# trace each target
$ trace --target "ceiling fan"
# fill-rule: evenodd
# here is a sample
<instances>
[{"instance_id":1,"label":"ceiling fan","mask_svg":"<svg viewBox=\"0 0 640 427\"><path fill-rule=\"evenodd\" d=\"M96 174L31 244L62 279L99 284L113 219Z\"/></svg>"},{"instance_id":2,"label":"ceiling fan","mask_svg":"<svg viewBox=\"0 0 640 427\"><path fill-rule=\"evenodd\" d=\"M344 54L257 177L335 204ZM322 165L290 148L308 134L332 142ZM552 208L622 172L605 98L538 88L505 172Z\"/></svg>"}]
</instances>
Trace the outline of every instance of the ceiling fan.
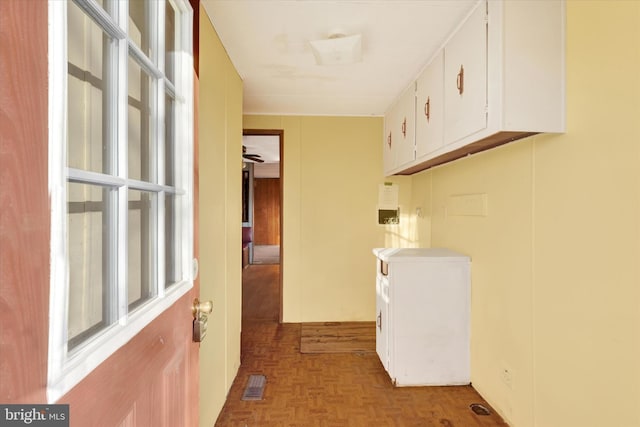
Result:
<instances>
[{"instance_id":1,"label":"ceiling fan","mask_svg":"<svg viewBox=\"0 0 640 427\"><path fill-rule=\"evenodd\" d=\"M257 154L247 153L247 149L244 145L242 146L243 152L242 157L247 160L252 161L259 163L263 163L264 161L259 154Z\"/></svg>"}]
</instances>

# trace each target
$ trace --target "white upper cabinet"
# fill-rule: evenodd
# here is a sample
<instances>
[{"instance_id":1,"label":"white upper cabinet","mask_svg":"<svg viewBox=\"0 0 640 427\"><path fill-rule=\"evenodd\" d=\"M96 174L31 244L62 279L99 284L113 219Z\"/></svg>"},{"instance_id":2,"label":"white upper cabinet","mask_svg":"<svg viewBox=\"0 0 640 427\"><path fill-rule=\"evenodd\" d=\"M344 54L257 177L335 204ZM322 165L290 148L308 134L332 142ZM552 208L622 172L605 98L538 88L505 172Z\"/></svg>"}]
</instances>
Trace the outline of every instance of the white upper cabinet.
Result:
<instances>
[{"instance_id":1,"label":"white upper cabinet","mask_svg":"<svg viewBox=\"0 0 640 427\"><path fill-rule=\"evenodd\" d=\"M413 84L405 90L385 116L385 132L383 158L384 170L388 171L403 167L412 163L415 159L415 88Z\"/></svg>"},{"instance_id":2,"label":"white upper cabinet","mask_svg":"<svg viewBox=\"0 0 640 427\"><path fill-rule=\"evenodd\" d=\"M444 49L444 80L445 112L444 143L448 144L486 128L487 124L487 19L486 4L480 3L469 17L447 44Z\"/></svg>"},{"instance_id":3,"label":"white upper cabinet","mask_svg":"<svg viewBox=\"0 0 640 427\"><path fill-rule=\"evenodd\" d=\"M444 97L443 78L444 56L442 51L440 51L420 76L416 83L416 157L421 158L442 147L443 143L444 109Z\"/></svg>"},{"instance_id":4,"label":"white upper cabinet","mask_svg":"<svg viewBox=\"0 0 640 427\"><path fill-rule=\"evenodd\" d=\"M383 153L383 169L385 174L396 169L397 162L396 161L396 152L394 149L394 140L397 136L393 129L393 124L395 123L394 112L395 111L391 110L385 114L384 121Z\"/></svg>"},{"instance_id":5,"label":"white upper cabinet","mask_svg":"<svg viewBox=\"0 0 640 427\"><path fill-rule=\"evenodd\" d=\"M416 90L415 131L415 158L407 162L397 157L394 162L385 162L384 174L411 174L474 153L538 133L560 133L565 131L565 0L480 0L455 30L407 91Z\"/></svg>"}]
</instances>

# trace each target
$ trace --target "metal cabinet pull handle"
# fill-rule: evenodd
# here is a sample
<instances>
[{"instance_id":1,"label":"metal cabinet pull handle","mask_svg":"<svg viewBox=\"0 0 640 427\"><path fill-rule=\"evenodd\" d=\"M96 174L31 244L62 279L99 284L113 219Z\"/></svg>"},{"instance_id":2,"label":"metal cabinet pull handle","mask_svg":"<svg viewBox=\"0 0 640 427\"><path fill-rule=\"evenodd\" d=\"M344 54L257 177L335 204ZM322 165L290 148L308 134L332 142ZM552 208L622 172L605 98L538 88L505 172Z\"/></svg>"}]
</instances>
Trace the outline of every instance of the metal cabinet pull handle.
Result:
<instances>
[{"instance_id":1,"label":"metal cabinet pull handle","mask_svg":"<svg viewBox=\"0 0 640 427\"><path fill-rule=\"evenodd\" d=\"M387 138L387 144L389 148L390 150L392 146L392 136L391 132L390 132Z\"/></svg>"},{"instance_id":2,"label":"metal cabinet pull handle","mask_svg":"<svg viewBox=\"0 0 640 427\"><path fill-rule=\"evenodd\" d=\"M460 95L462 95L464 91L464 70L463 65L461 65L459 73L457 75L457 88Z\"/></svg>"},{"instance_id":3,"label":"metal cabinet pull handle","mask_svg":"<svg viewBox=\"0 0 640 427\"><path fill-rule=\"evenodd\" d=\"M405 117L403 122L402 125L402 131L403 137L406 137L406 117Z\"/></svg>"},{"instance_id":4,"label":"metal cabinet pull handle","mask_svg":"<svg viewBox=\"0 0 640 427\"><path fill-rule=\"evenodd\" d=\"M426 102L425 105L425 110L424 110L427 121L428 123L430 120L430 98L428 97Z\"/></svg>"},{"instance_id":5,"label":"metal cabinet pull handle","mask_svg":"<svg viewBox=\"0 0 640 427\"><path fill-rule=\"evenodd\" d=\"M380 310L378 317L377 315L377 322L376 322L379 329L381 332L382 324L382 315Z\"/></svg>"}]
</instances>

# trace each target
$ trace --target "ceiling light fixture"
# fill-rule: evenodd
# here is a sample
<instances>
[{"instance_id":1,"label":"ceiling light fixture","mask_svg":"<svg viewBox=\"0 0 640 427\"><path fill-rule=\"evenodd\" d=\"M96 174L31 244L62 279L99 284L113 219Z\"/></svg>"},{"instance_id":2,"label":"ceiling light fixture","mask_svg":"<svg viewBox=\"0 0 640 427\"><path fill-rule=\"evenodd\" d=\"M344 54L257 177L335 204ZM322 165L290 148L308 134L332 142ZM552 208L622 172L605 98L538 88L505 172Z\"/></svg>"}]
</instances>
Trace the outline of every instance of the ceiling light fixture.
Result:
<instances>
[{"instance_id":1,"label":"ceiling light fixture","mask_svg":"<svg viewBox=\"0 0 640 427\"><path fill-rule=\"evenodd\" d=\"M361 35L359 34L348 36L338 33L330 34L327 39L317 40L309 42L318 65L333 65L350 64L358 62L362 60L361 41Z\"/></svg>"}]
</instances>

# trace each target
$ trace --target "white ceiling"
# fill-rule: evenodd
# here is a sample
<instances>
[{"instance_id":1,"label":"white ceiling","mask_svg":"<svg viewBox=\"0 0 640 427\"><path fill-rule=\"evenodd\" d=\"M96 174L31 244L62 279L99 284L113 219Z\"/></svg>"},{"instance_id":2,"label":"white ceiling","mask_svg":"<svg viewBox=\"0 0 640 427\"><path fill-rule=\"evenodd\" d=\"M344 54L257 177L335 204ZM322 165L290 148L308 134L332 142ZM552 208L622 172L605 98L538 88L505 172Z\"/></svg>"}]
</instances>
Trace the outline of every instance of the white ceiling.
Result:
<instances>
[{"instance_id":1,"label":"white ceiling","mask_svg":"<svg viewBox=\"0 0 640 427\"><path fill-rule=\"evenodd\" d=\"M243 146L246 147L246 152L250 154L257 154L261 156L263 163L255 162L249 159L244 159L244 163L253 163L254 173L254 178L278 178L280 175L280 137L277 135L243 135Z\"/></svg>"},{"instance_id":2,"label":"white ceiling","mask_svg":"<svg viewBox=\"0 0 640 427\"><path fill-rule=\"evenodd\" d=\"M357 116L382 115L400 94L420 72L430 58L478 0L202 0L203 5L243 82L244 91L243 114L318 115ZM350 65L317 66L308 41L327 38L333 32L349 35L362 34L362 62Z\"/></svg>"},{"instance_id":3,"label":"white ceiling","mask_svg":"<svg viewBox=\"0 0 640 427\"><path fill-rule=\"evenodd\" d=\"M265 164L274 163L279 163L280 159L280 139L278 135L243 135L243 145L246 149L246 154L255 154L259 155ZM249 159L245 159L245 162L257 163Z\"/></svg>"}]
</instances>

